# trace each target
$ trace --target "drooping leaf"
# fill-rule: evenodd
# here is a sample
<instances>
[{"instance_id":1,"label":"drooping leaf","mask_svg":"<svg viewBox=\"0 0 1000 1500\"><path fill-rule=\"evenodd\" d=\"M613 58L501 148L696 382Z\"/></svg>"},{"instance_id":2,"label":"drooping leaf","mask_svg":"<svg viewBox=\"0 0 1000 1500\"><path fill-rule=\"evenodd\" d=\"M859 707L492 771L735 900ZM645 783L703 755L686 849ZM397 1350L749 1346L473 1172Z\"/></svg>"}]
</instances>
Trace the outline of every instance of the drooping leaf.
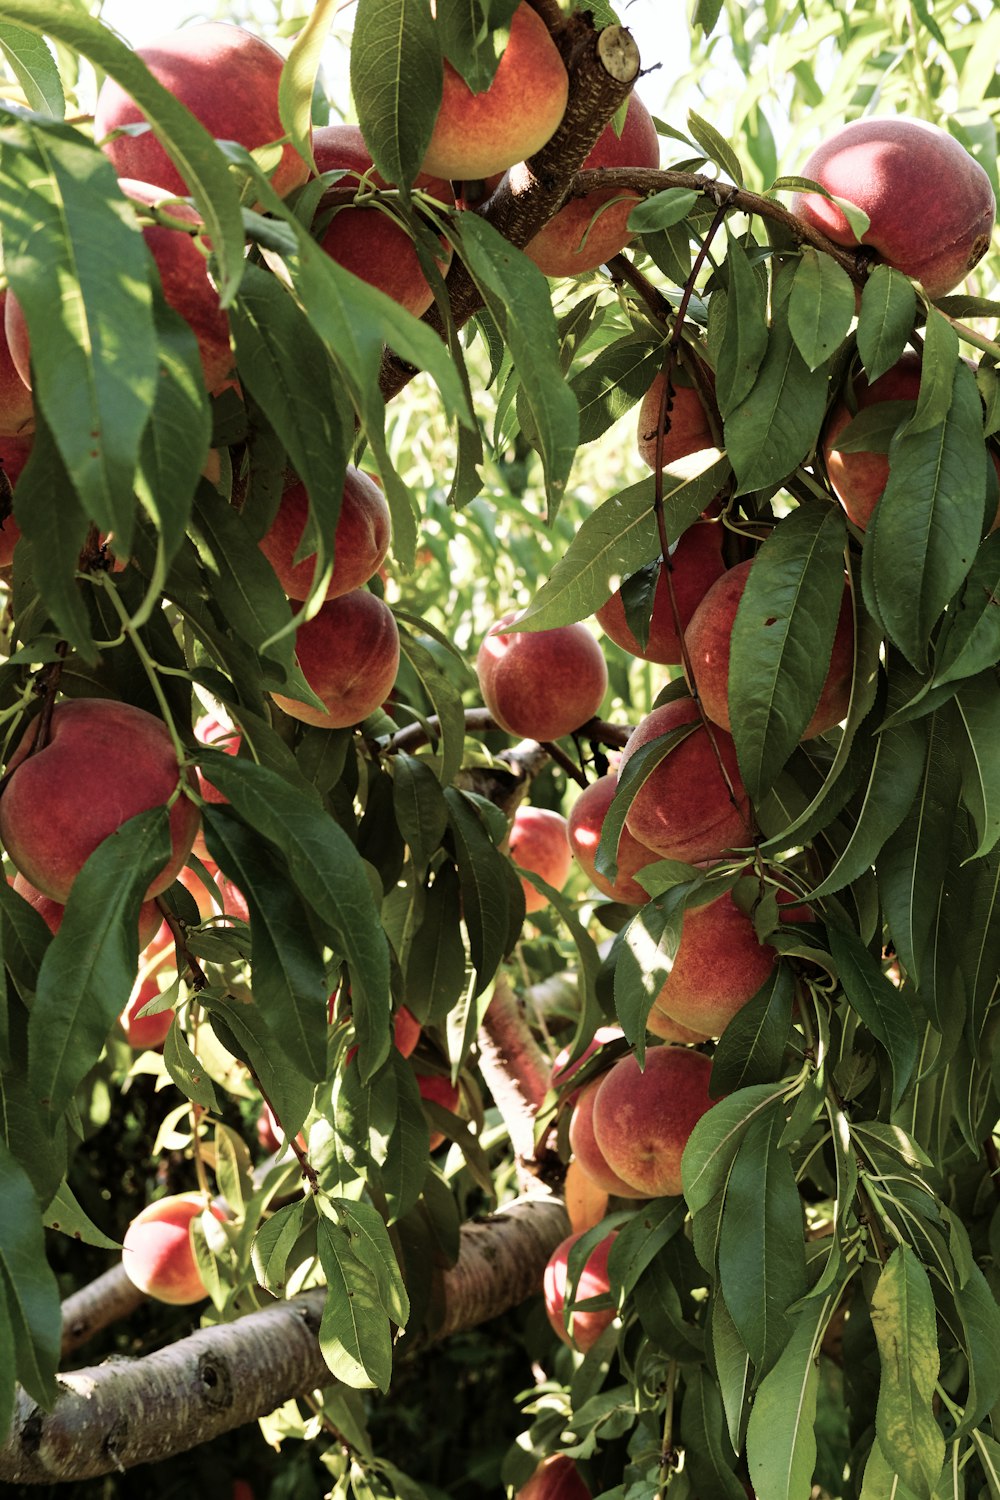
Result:
<instances>
[{"instance_id":1,"label":"drooping leaf","mask_svg":"<svg viewBox=\"0 0 1000 1500\"><path fill-rule=\"evenodd\" d=\"M965 682L953 699L955 717L960 727L955 739L962 776L962 801L972 814L979 841L972 857L977 859L992 850L1000 837L1000 755L996 752L1000 741L1000 698L995 671L987 671Z\"/></svg>"},{"instance_id":2,"label":"drooping leaf","mask_svg":"<svg viewBox=\"0 0 1000 1500\"><path fill-rule=\"evenodd\" d=\"M830 257L806 245L794 276L788 310L789 327L797 348L811 371L830 358L849 331L854 316L855 290L851 279L839 264Z\"/></svg>"},{"instance_id":3,"label":"drooping leaf","mask_svg":"<svg viewBox=\"0 0 1000 1500\"><path fill-rule=\"evenodd\" d=\"M881 1377L875 1423L880 1445L888 1462L921 1500L930 1500L944 1463L944 1439L933 1413L932 1404L940 1366L933 1295L927 1272L910 1246L902 1243L894 1249L883 1268L871 1300L871 1318L881 1357Z\"/></svg>"},{"instance_id":4,"label":"drooping leaf","mask_svg":"<svg viewBox=\"0 0 1000 1500\"><path fill-rule=\"evenodd\" d=\"M726 262L728 273L724 329L719 348L716 372L716 395L724 419L751 392L768 345L768 333L765 292L742 244L726 226L728 242Z\"/></svg>"},{"instance_id":5,"label":"drooping leaf","mask_svg":"<svg viewBox=\"0 0 1000 1500\"><path fill-rule=\"evenodd\" d=\"M918 1035L912 1008L883 972L855 932L832 923L828 931L830 947L847 998L872 1033L882 1044L889 1056L893 1072L893 1109L898 1104L912 1075L918 1052Z\"/></svg>"},{"instance_id":6,"label":"drooping leaf","mask_svg":"<svg viewBox=\"0 0 1000 1500\"><path fill-rule=\"evenodd\" d=\"M631 334L602 349L586 367L573 376L569 383L578 403L580 412L580 444L586 444L598 438L642 397L652 383L662 361L661 347Z\"/></svg>"},{"instance_id":7,"label":"drooping leaf","mask_svg":"<svg viewBox=\"0 0 1000 1500\"><path fill-rule=\"evenodd\" d=\"M317 1224L317 1248L328 1290L319 1333L320 1348L327 1365L336 1378L351 1387L387 1390L391 1374L391 1338L388 1318L382 1308L378 1275L351 1249L349 1230L321 1214Z\"/></svg>"},{"instance_id":8,"label":"drooping leaf","mask_svg":"<svg viewBox=\"0 0 1000 1500\"><path fill-rule=\"evenodd\" d=\"M0 1218L0 1326L6 1323L10 1335L2 1362L40 1405L50 1408L58 1393L55 1378L60 1355L61 1321L58 1283L47 1262L37 1199L28 1176L0 1140L0 1198L5 1206ZM0 1417L8 1415L13 1393L8 1385L6 1412L0 1409ZM6 1300L6 1319L1 1312Z\"/></svg>"},{"instance_id":9,"label":"drooping leaf","mask_svg":"<svg viewBox=\"0 0 1000 1500\"><path fill-rule=\"evenodd\" d=\"M693 1215L706 1208L727 1178L732 1162L748 1128L761 1115L775 1108L788 1086L788 1080L776 1085L758 1085L740 1090L715 1104L698 1122L687 1143L682 1160L684 1196Z\"/></svg>"},{"instance_id":10,"label":"drooping leaf","mask_svg":"<svg viewBox=\"0 0 1000 1500\"><path fill-rule=\"evenodd\" d=\"M705 1369L695 1367L685 1378L680 1430L686 1453L686 1464L701 1492L723 1500L745 1500L745 1492L734 1472L736 1457L727 1433L724 1413L718 1387Z\"/></svg>"},{"instance_id":11,"label":"drooping leaf","mask_svg":"<svg viewBox=\"0 0 1000 1500\"><path fill-rule=\"evenodd\" d=\"M812 1485L817 1448L815 1426L820 1374L817 1350L835 1302L830 1296L811 1299L801 1308L788 1344L756 1393L747 1432L747 1456L751 1480L756 1492L776 1500L806 1500Z\"/></svg>"},{"instance_id":12,"label":"drooping leaf","mask_svg":"<svg viewBox=\"0 0 1000 1500\"><path fill-rule=\"evenodd\" d=\"M869 382L873 382L888 370L902 356L914 322L916 311L916 295L911 280L901 272L886 265L877 265L872 270L863 288L857 331L858 348Z\"/></svg>"},{"instance_id":13,"label":"drooping leaf","mask_svg":"<svg viewBox=\"0 0 1000 1500\"><path fill-rule=\"evenodd\" d=\"M974 675L994 665L1000 657L1000 531L990 533L982 544L961 590L952 604L935 648L934 681L938 685Z\"/></svg>"},{"instance_id":14,"label":"drooping leaf","mask_svg":"<svg viewBox=\"0 0 1000 1500\"><path fill-rule=\"evenodd\" d=\"M771 1083L780 1071L787 1044L792 1012L793 992L792 972L788 964L779 962L772 977L757 995L740 1008L726 1026L714 1053L710 1089L712 1095L717 1098L755 1084Z\"/></svg>"},{"instance_id":15,"label":"drooping leaf","mask_svg":"<svg viewBox=\"0 0 1000 1500\"><path fill-rule=\"evenodd\" d=\"M477 978L476 994L480 994L495 973L507 951L510 924L511 876L515 878L513 868L491 839L472 801L455 787L447 787L444 792L454 841L462 896L463 915L469 934L470 950Z\"/></svg>"},{"instance_id":16,"label":"drooping leaf","mask_svg":"<svg viewBox=\"0 0 1000 1500\"><path fill-rule=\"evenodd\" d=\"M682 884L647 902L631 920L622 934L615 971L614 990L616 1012L627 1040L634 1046L636 1056L641 1066L645 1051L646 1021L650 1010L670 974L681 940L685 900L691 886Z\"/></svg>"}]
</instances>

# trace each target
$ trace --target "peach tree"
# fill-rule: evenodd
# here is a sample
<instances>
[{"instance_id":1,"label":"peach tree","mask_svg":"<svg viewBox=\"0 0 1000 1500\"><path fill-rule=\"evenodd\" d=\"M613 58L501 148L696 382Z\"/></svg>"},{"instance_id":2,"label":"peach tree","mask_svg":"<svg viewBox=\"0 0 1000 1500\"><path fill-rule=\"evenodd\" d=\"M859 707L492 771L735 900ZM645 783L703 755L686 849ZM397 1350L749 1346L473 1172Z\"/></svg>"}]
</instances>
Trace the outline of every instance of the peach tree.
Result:
<instances>
[{"instance_id":1,"label":"peach tree","mask_svg":"<svg viewBox=\"0 0 1000 1500\"><path fill-rule=\"evenodd\" d=\"M918 1500L1000 1495L996 1006L1000 960L1000 390L995 332L996 18L984 7L796 7L695 0L692 60L653 120L635 95L644 43L604 1L583 12L556 0L358 0L350 42L327 0L288 20L274 50L248 30L206 23L133 51L80 0L3 0L0 135L2 566L0 982L0 1479L24 1492L158 1463L255 1422L282 1457L268 1482L275 1497L317 1485L358 1500L476 1492L468 1475L432 1476L421 1455L443 1413L425 1402L410 1458L376 1441L415 1368L489 1320L517 1345L517 1391L474 1485L530 1498ZM108 1131L128 1113L141 1140L126 1173ZM358 129L324 82L332 54L349 80ZM728 50L739 91L717 87Z\"/></svg>"}]
</instances>

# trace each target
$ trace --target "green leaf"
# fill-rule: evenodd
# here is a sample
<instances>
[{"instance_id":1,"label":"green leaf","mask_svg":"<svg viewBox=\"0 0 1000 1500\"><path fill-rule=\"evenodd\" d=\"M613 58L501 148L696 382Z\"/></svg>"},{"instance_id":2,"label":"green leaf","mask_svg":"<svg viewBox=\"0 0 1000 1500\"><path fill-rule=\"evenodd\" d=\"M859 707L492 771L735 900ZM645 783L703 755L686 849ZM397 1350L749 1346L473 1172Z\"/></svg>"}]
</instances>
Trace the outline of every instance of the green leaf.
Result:
<instances>
[{"instance_id":1,"label":"green leaf","mask_svg":"<svg viewBox=\"0 0 1000 1500\"><path fill-rule=\"evenodd\" d=\"M270 1029L266 1018L255 1003L208 996L203 992L201 999L212 1021L214 1030L224 1046L236 1057L249 1065L260 1082L261 1087L290 1136L294 1136L303 1123L310 1109L314 1087L289 1060L283 1050L281 1036Z\"/></svg>"},{"instance_id":2,"label":"green leaf","mask_svg":"<svg viewBox=\"0 0 1000 1500\"><path fill-rule=\"evenodd\" d=\"M77 563L88 531L88 517L79 506L72 484L41 411L37 412L31 454L16 486L14 515L24 535L18 546L19 572L30 576L54 624L88 666L95 664L99 654L91 636L91 624L76 576Z\"/></svg>"},{"instance_id":3,"label":"green leaf","mask_svg":"<svg viewBox=\"0 0 1000 1500\"><path fill-rule=\"evenodd\" d=\"M627 1296L645 1269L671 1239L682 1230L686 1214L686 1207L680 1198L652 1200L637 1210L632 1218L618 1231L608 1256L608 1275L614 1293L620 1297Z\"/></svg>"},{"instance_id":4,"label":"green leaf","mask_svg":"<svg viewBox=\"0 0 1000 1500\"><path fill-rule=\"evenodd\" d=\"M216 601L239 636L259 651L264 651L287 671L291 669L294 652L294 636L286 630L291 618L289 602L270 565L251 534L244 518L208 484L202 484L195 498L192 525L199 540L199 553Z\"/></svg>"},{"instance_id":5,"label":"green leaf","mask_svg":"<svg viewBox=\"0 0 1000 1500\"><path fill-rule=\"evenodd\" d=\"M847 998L864 1023L888 1053L893 1073L892 1109L896 1108L912 1075L918 1052L918 1035L911 1004L882 972L880 966L854 932L831 923L828 928L830 947Z\"/></svg>"},{"instance_id":6,"label":"green leaf","mask_svg":"<svg viewBox=\"0 0 1000 1500\"><path fill-rule=\"evenodd\" d=\"M288 1264L302 1235L307 1211L311 1221L315 1214L314 1199L301 1199L296 1202L284 1204L262 1223L254 1238L252 1249L252 1264L257 1278L268 1291L278 1296L285 1290L288 1274Z\"/></svg>"},{"instance_id":7,"label":"green leaf","mask_svg":"<svg viewBox=\"0 0 1000 1500\"><path fill-rule=\"evenodd\" d=\"M438 665L432 653L404 626L407 620L416 625L421 623L402 612L398 617L401 653L416 674L438 719L438 737L436 745L436 772L442 787L452 783L462 763L465 744L464 708L459 690Z\"/></svg>"},{"instance_id":8,"label":"green leaf","mask_svg":"<svg viewBox=\"0 0 1000 1500\"><path fill-rule=\"evenodd\" d=\"M944 1440L933 1413L932 1404L940 1366L933 1294L927 1273L910 1246L903 1243L895 1248L883 1268L870 1303L871 1318L881 1358L881 1378L875 1422L879 1443L888 1462L921 1500L930 1500L944 1463Z\"/></svg>"},{"instance_id":9,"label":"green leaf","mask_svg":"<svg viewBox=\"0 0 1000 1500\"><path fill-rule=\"evenodd\" d=\"M908 429L910 433L926 431L945 421L951 404L954 378L959 355L959 339L952 322L932 305L928 309L920 371L920 382L917 402Z\"/></svg>"},{"instance_id":10,"label":"green leaf","mask_svg":"<svg viewBox=\"0 0 1000 1500\"><path fill-rule=\"evenodd\" d=\"M311 137L313 97L321 64L322 51L337 9L336 0L317 0L302 28L298 31L281 73L278 94L279 114L292 146L303 161L312 162Z\"/></svg>"},{"instance_id":11,"label":"green leaf","mask_svg":"<svg viewBox=\"0 0 1000 1500\"><path fill-rule=\"evenodd\" d=\"M163 1045L164 1065L171 1080L183 1096L205 1109L219 1113L220 1103L212 1080L192 1050L179 1026L175 1024L170 1027Z\"/></svg>"},{"instance_id":12,"label":"green leaf","mask_svg":"<svg viewBox=\"0 0 1000 1500\"><path fill-rule=\"evenodd\" d=\"M0 1365L10 1369L32 1398L48 1410L57 1398L56 1374L60 1358L61 1320L58 1283L47 1262L37 1199L28 1176L0 1140L0 1200L4 1205L0 1220L0 1294L0 1311L6 1298L7 1323L12 1337L4 1343L5 1355Z\"/></svg>"},{"instance_id":13,"label":"green leaf","mask_svg":"<svg viewBox=\"0 0 1000 1500\"><path fill-rule=\"evenodd\" d=\"M974 376L962 361L955 368L952 402L945 421L924 431L899 433L890 447L888 482L868 526L865 543L863 578L865 599L913 665L922 670L927 661L929 636L938 616L966 578L975 557L983 527L986 476L985 463L969 463L969 455L982 451L982 411Z\"/></svg>"},{"instance_id":14,"label":"green leaf","mask_svg":"<svg viewBox=\"0 0 1000 1500\"><path fill-rule=\"evenodd\" d=\"M830 666L833 644L844 599L844 521L838 507L805 505L798 507L773 530L753 560L736 613L730 644L729 693L731 724L743 781L751 798L758 801L769 788L801 738L818 703Z\"/></svg>"},{"instance_id":15,"label":"green leaf","mask_svg":"<svg viewBox=\"0 0 1000 1500\"><path fill-rule=\"evenodd\" d=\"M603 348L586 367L573 376L569 383L580 408L580 444L586 444L598 438L641 399L649 388L662 362L662 347L634 335L628 335Z\"/></svg>"},{"instance_id":16,"label":"green leaf","mask_svg":"<svg viewBox=\"0 0 1000 1500\"><path fill-rule=\"evenodd\" d=\"M439 38L427 0L359 0L350 59L351 87L359 122L377 170L389 183L410 184L419 172L441 103L443 72Z\"/></svg>"},{"instance_id":17,"label":"green leaf","mask_svg":"<svg viewBox=\"0 0 1000 1500\"><path fill-rule=\"evenodd\" d=\"M690 891L690 884L681 884L650 900L636 913L622 933L617 949L614 982L615 1009L626 1038L634 1048L641 1066L645 1052L645 1031L648 1014L670 973L680 944L686 898Z\"/></svg>"},{"instance_id":18,"label":"green leaf","mask_svg":"<svg viewBox=\"0 0 1000 1500\"><path fill-rule=\"evenodd\" d=\"M935 647L934 684L939 685L970 676L995 665L1000 655L1000 530L990 534L982 544L960 592L952 603Z\"/></svg>"},{"instance_id":19,"label":"green leaf","mask_svg":"<svg viewBox=\"0 0 1000 1500\"><path fill-rule=\"evenodd\" d=\"M29 1022L29 1082L54 1119L67 1107L78 1084L99 1057L113 1023L127 1003L136 973L138 950L138 910L149 885L171 856L167 812L160 806L129 819L95 849L75 878L59 930L48 947L39 972L37 991Z\"/></svg>"},{"instance_id":20,"label":"green leaf","mask_svg":"<svg viewBox=\"0 0 1000 1500\"><path fill-rule=\"evenodd\" d=\"M626 224L631 234L655 233L672 227L685 219L701 196L698 191L681 188L669 188L644 199L631 210Z\"/></svg>"},{"instance_id":21,"label":"green leaf","mask_svg":"<svg viewBox=\"0 0 1000 1500\"><path fill-rule=\"evenodd\" d=\"M705 153L708 158L720 165L737 186L743 186L742 167L731 145L712 124L694 111L689 109L687 117L687 127L691 135Z\"/></svg>"},{"instance_id":22,"label":"green leaf","mask_svg":"<svg viewBox=\"0 0 1000 1500\"><path fill-rule=\"evenodd\" d=\"M776 1106L788 1088L789 1080L777 1085L759 1085L743 1089L718 1102L699 1120L686 1145L682 1160L684 1195L691 1213L696 1215L707 1206L726 1181L733 1160L746 1131L758 1116Z\"/></svg>"},{"instance_id":23,"label":"green leaf","mask_svg":"<svg viewBox=\"0 0 1000 1500\"><path fill-rule=\"evenodd\" d=\"M390 1224L406 1218L419 1201L428 1175L429 1127L413 1069L395 1048L389 1055L394 1070L397 1106L396 1119L390 1135L385 1159L380 1172L381 1185L385 1195L387 1219Z\"/></svg>"},{"instance_id":24,"label":"green leaf","mask_svg":"<svg viewBox=\"0 0 1000 1500\"><path fill-rule=\"evenodd\" d=\"M797 348L811 370L815 370L831 356L849 332L854 317L855 291L853 282L840 265L829 256L805 246L793 280L788 309L789 327Z\"/></svg>"},{"instance_id":25,"label":"green leaf","mask_svg":"<svg viewBox=\"0 0 1000 1500\"><path fill-rule=\"evenodd\" d=\"M740 240L733 235L727 224L728 244L726 262L728 277L725 310L725 323L718 353L716 373L716 396L724 419L751 392L768 346L768 333L765 291Z\"/></svg>"},{"instance_id":26,"label":"green leaf","mask_svg":"<svg viewBox=\"0 0 1000 1500\"><path fill-rule=\"evenodd\" d=\"M965 683L953 699L955 718L959 727L956 737L956 747L962 774L962 800L972 815L978 838L978 844L971 858L979 858L994 848L1000 836L1000 755L996 752L1000 741L1000 700L995 671L987 671Z\"/></svg>"},{"instance_id":27,"label":"green leaf","mask_svg":"<svg viewBox=\"0 0 1000 1500\"><path fill-rule=\"evenodd\" d=\"M966 1279L955 1291L955 1302L962 1324L963 1344L967 1354L969 1373L969 1391L963 1416L953 1435L956 1439L971 1432L1000 1399L1000 1311L991 1288L979 1267L974 1262L969 1266Z\"/></svg>"},{"instance_id":28,"label":"green leaf","mask_svg":"<svg viewBox=\"0 0 1000 1500\"><path fill-rule=\"evenodd\" d=\"M835 1303L833 1297L813 1298L802 1307L787 1346L756 1392L747 1432L747 1457L751 1481L757 1494L772 1500L806 1500L812 1485L817 1450L815 1426L820 1374L818 1348Z\"/></svg>"},{"instance_id":29,"label":"green leaf","mask_svg":"<svg viewBox=\"0 0 1000 1500\"><path fill-rule=\"evenodd\" d=\"M448 824L448 809L437 777L427 762L400 752L392 758L393 795L395 814L400 833L409 847L416 867L423 870L440 844Z\"/></svg>"},{"instance_id":30,"label":"green leaf","mask_svg":"<svg viewBox=\"0 0 1000 1500\"><path fill-rule=\"evenodd\" d=\"M65 97L57 65L43 37L23 27L5 21L0 22L0 48L23 91L28 109L62 120L65 113Z\"/></svg>"},{"instance_id":31,"label":"green leaf","mask_svg":"<svg viewBox=\"0 0 1000 1500\"><path fill-rule=\"evenodd\" d=\"M722 1217L719 1247L719 1278L729 1313L760 1375L770 1370L789 1341L792 1327L787 1311L805 1293L807 1284L802 1205L789 1155L777 1146L785 1124L783 1112L773 1110L755 1119L746 1130L730 1170Z\"/></svg>"},{"instance_id":32,"label":"green leaf","mask_svg":"<svg viewBox=\"0 0 1000 1500\"><path fill-rule=\"evenodd\" d=\"M557 513L576 450L579 433L579 411L576 398L566 382L560 365L558 339L548 282L536 266L483 219L473 213L460 215L455 243L469 273L506 338L510 355L532 418L535 444L542 460L550 522ZM508 316L509 309L517 309L517 316Z\"/></svg>"},{"instance_id":33,"label":"green leaf","mask_svg":"<svg viewBox=\"0 0 1000 1500\"><path fill-rule=\"evenodd\" d=\"M863 288L857 330L857 345L869 383L873 382L894 365L904 352L916 315L916 294L911 281L901 272L886 265L877 265L872 270Z\"/></svg>"},{"instance_id":34,"label":"green leaf","mask_svg":"<svg viewBox=\"0 0 1000 1500\"><path fill-rule=\"evenodd\" d=\"M475 995L480 994L492 978L507 952L510 922L511 876L518 881L509 860L496 848L472 800L453 786L444 790L455 847L462 897L463 916L468 931L471 956L476 973Z\"/></svg>"},{"instance_id":35,"label":"green leaf","mask_svg":"<svg viewBox=\"0 0 1000 1500\"><path fill-rule=\"evenodd\" d=\"M442 1023L466 987L466 956L461 934L461 898L457 873L452 864L443 864L438 869L433 882L424 897L422 918L410 946L406 966L406 994L408 1007L422 1022Z\"/></svg>"},{"instance_id":36,"label":"green leaf","mask_svg":"<svg viewBox=\"0 0 1000 1500\"><path fill-rule=\"evenodd\" d=\"M374 1274L379 1290L380 1303L387 1316L400 1328L404 1328L409 1317L409 1301L403 1280L384 1221L372 1205L365 1202L338 1198L332 1200L338 1216L348 1231L352 1251Z\"/></svg>"},{"instance_id":37,"label":"green leaf","mask_svg":"<svg viewBox=\"0 0 1000 1500\"><path fill-rule=\"evenodd\" d=\"M391 1375L392 1355L389 1321L381 1306L379 1282L375 1271L358 1259L351 1249L348 1231L321 1215L317 1225L317 1244L320 1261L328 1289L319 1334L320 1349L328 1367L337 1379L354 1388L374 1388L387 1391Z\"/></svg>"},{"instance_id":38,"label":"green leaf","mask_svg":"<svg viewBox=\"0 0 1000 1500\"><path fill-rule=\"evenodd\" d=\"M697 1367L685 1375L685 1381L680 1432L686 1455L685 1469L690 1469L693 1481L699 1488L699 1493L712 1496L714 1500L745 1500L745 1490L733 1471L737 1457L729 1441L719 1389L706 1370Z\"/></svg>"},{"instance_id":39,"label":"green leaf","mask_svg":"<svg viewBox=\"0 0 1000 1500\"><path fill-rule=\"evenodd\" d=\"M717 1285L711 1303L711 1323L712 1345L716 1371L727 1422L730 1441L735 1451L741 1451L747 1412L747 1399L752 1380L753 1370L749 1355L728 1310L723 1293Z\"/></svg>"},{"instance_id":40,"label":"green leaf","mask_svg":"<svg viewBox=\"0 0 1000 1500\"><path fill-rule=\"evenodd\" d=\"M755 1084L772 1082L781 1069L790 1030L794 986L791 967L780 961L773 975L758 994L741 1007L725 1028L715 1050L710 1086L713 1097L719 1097Z\"/></svg>"}]
</instances>

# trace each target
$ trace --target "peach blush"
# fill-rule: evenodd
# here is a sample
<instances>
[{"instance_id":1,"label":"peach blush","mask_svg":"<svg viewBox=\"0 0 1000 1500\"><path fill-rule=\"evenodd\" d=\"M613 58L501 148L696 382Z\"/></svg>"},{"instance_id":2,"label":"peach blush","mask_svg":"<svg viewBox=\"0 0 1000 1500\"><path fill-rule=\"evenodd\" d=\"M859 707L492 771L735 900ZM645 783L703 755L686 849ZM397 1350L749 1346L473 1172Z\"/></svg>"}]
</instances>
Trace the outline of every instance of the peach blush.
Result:
<instances>
[{"instance_id":1,"label":"peach blush","mask_svg":"<svg viewBox=\"0 0 1000 1500\"><path fill-rule=\"evenodd\" d=\"M567 835L567 821L561 814L547 809L523 806L517 809L507 841L507 851L514 864L537 875L556 890L561 890L569 876L572 857ZM526 912L530 914L548 907L548 899L522 876Z\"/></svg>"},{"instance_id":2,"label":"peach blush","mask_svg":"<svg viewBox=\"0 0 1000 1500\"><path fill-rule=\"evenodd\" d=\"M334 566L325 596L328 601L365 585L378 570L387 553L391 535L390 513L383 492L367 474L353 467L347 467L338 519L332 537L326 538L328 551L332 547ZM285 490L273 521L259 544L289 599L305 600L312 582L316 553L310 553L298 564L294 559L305 530L309 508L308 493L300 481Z\"/></svg>"},{"instance_id":3,"label":"peach blush","mask_svg":"<svg viewBox=\"0 0 1000 1500\"><path fill-rule=\"evenodd\" d=\"M593 1110L597 1092L607 1075L605 1074L593 1080L582 1089L576 1099L569 1125L569 1142L574 1158L591 1182L610 1195L627 1198L646 1197L645 1193L635 1188L610 1166L596 1139L593 1128Z\"/></svg>"},{"instance_id":4,"label":"peach blush","mask_svg":"<svg viewBox=\"0 0 1000 1500\"><path fill-rule=\"evenodd\" d=\"M708 1091L712 1059L687 1048L665 1045L648 1049L642 1071L634 1055L622 1058L604 1077L594 1103L593 1127L597 1144L611 1167L638 1192L650 1197L673 1196L682 1193L681 1160L686 1143L699 1119L713 1104Z\"/></svg>"},{"instance_id":5,"label":"peach blush","mask_svg":"<svg viewBox=\"0 0 1000 1500\"><path fill-rule=\"evenodd\" d=\"M168 1196L147 1205L128 1226L123 1241L122 1264L126 1274L138 1289L157 1300L183 1306L202 1300L207 1292L195 1259L191 1236L193 1222L207 1207L220 1222L225 1222L225 1214L213 1204L209 1205L199 1193Z\"/></svg>"},{"instance_id":6,"label":"peach blush","mask_svg":"<svg viewBox=\"0 0 1000 1500\"><path fill-rule=\"evenodd\" d=\"M617 774L610 773L599 778L582 791L570 811L568 823L568 839L573 853L595 887L611 900L627 904L644 905L649 898L648 893L633 877L643 868L659 859L656 853L638 842L624 825L620 836L617 853L617 873L613 883L595 867L604 821L617 789Z\"/></svg>"},{"instance_id":7,"label":"peach blush","mask_svg":"<svg viewBox=\"0 0 1000 1500\"><path fill-rule=\"evenodd\" d=\"M324 603L314 617L299 626L296 641L296 656L306 680L326 707L322 711L275 692L270 696L287 714L308 724L329 729L354 726L381 706L394 684L399 664L400 646L397 625L389 607L375 595L361 588Z\"/></svg>"},{"instance_id":8,"label":"peach blush","mask_svg":"<svg viewBox=\"0 0 1000 1500\"><path fill-rule=\"evenodd\" d=\"M683 533L670 555L669 570L661 560L655 589L647 644L642 648L628 624L620 588L594 614L605 633L622 648L643 660L669 665L681 664L683 655L677 620L682 634L699 603L713 583L727 571L721 552L722 534L720 526L700 521Z\"/></svg>"},{"instance_id":9,"label":"peach blush","mask_svg":"<svg viewBox=\"0 0 1000 1500\"><path fill-rule=\"evenodd\" d=\"M479 648L476 667L483 700L497 724L507 732L542 742L558 739L572 732L597 714L607 689L607 668L599 645L584 625L576 624L533 632L506 633L502 628L516 619L516 613L508 613L490 630Z\"/></svg>"},{"instance_id":10,"label":"peach blush","mask_svg":"<svg viewBox=\"0 0 1000 1500\"><path fill-rule=\"evenodd\" d=\"M752 919L735 904L729 891L714 901L684 910L680 943L669 975L653 1005L681 1026L699 1034L699 1041L708 1036L719 1036L736 1013L763 987L773 972L778 957L773 947L758 941Z\"/></svg>"},{"instance_id":11,"label":"peach blush","mask_svg":"<svg viewBox=\"0 0 1000 1500\"><path fill-rule=\"evenodd\" d=\"M543 1276L543 1291L547 1315L552 1328L564 1343L585 1354L614 1320L617 1311L612 1307L599 1310L580 1309L571 1313L568 1330L563 1313L571 1290L573 1305L609 1292L607 1260L618 1231L612 1231L590 1252L574 1288L568 1286L568 1259L571 1250L581 1236L574 1233L563 1240L550 1257Z\"/></svg>"}]
</instances>

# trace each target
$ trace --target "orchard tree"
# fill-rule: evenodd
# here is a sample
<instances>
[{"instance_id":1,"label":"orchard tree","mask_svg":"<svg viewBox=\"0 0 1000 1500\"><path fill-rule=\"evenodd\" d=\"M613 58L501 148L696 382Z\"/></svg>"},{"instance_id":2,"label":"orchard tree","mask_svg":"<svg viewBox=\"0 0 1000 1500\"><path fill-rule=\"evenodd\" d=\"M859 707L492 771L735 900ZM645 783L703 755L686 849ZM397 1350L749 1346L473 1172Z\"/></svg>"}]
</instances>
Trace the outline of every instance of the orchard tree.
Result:
<instances>
[{"instance_id":1,"label":"orchard tree","mask_svg":"<svg viewBox=\"0 0 1000 1500\"><path fill-rule=\"evenodd\" d=\"M583 12L553 0L358 0L348 63L356 127L322 82L336 5L320 0L271 42L235 24L197 23L133 51L78 0L2 0L0 443L4 480L0 951L0 1479L16 1487L77 1483L80 1495L158 1486L159 1464L257 1422L279 1456L200 1471L234 1495L607 1497L685 1500L936 1500L1000 1495L996 1023L1000 944L1000 391L995 333L996 17L986 8L696 1L693 62L655 120L635 93L642 48L603 1ZM427 1455L464 1438L434 1365L463 1337L479 1361L486 1448L464 1474ZM510 1363L502 1407L490 1371ZM740 89L718 86L730 52Z\"/></svg>"}]
</instances>

